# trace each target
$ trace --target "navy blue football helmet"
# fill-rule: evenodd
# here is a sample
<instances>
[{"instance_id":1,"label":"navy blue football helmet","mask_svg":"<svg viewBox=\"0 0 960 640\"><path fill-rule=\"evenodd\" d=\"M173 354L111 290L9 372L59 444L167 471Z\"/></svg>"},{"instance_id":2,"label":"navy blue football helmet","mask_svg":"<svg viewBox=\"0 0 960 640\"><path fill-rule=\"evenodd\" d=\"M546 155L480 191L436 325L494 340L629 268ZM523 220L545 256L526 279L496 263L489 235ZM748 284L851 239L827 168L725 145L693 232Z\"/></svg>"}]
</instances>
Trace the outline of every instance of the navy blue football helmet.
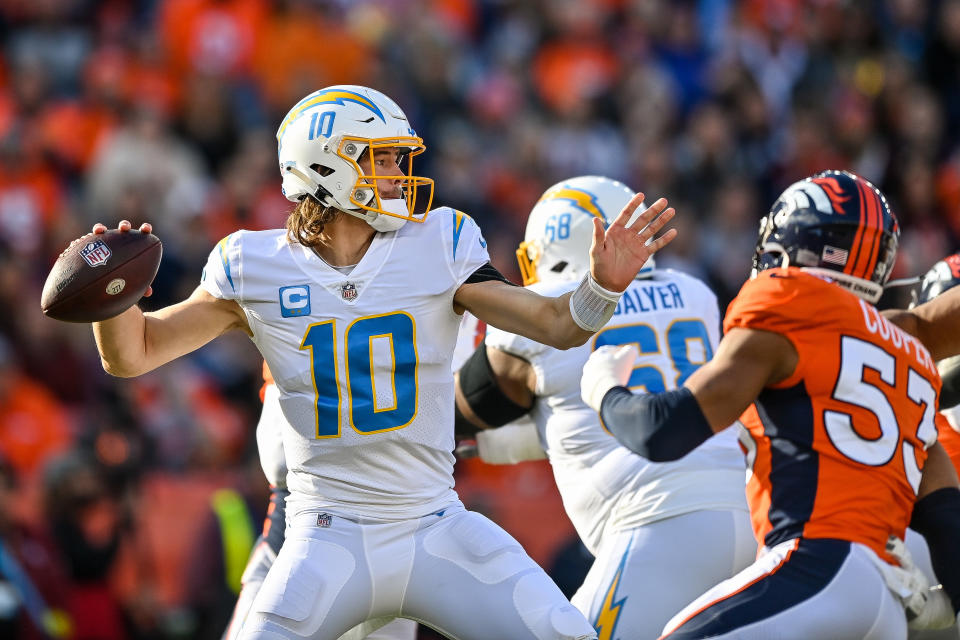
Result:
<instances>
[{"instance_id":1,"label":"navy blue football helmet","mask_svg":"<svg viewBox=\"0 0 960 640\"><path fill-rule=\"evenodd\" d=\"M825 171L795 183L786 189L775 202L768 215L762 219L753 262L754 275L760 271L776 267L794 266L829 277L863 299L874 303L880 298L895 261L899 238L899 225L883 194L870 182L847 171Z\"/></svg>"},{"instance_id":2,"label":"navy blue football helmet","mask_svg":"<svg viewBox=\"0 0 960 640\"><path fill-rule=\"evenodd\" d=\"M912 308L929 301L955 286L960 285L960 251L940 260L923 275L918 285L912 292L913 303L909 306Z\"/></svg>"},{"instance_id":3,"label":"navy blue football helmet","mask_svg":"<svg viewBox=\"0 0 960 640\"><path fill-rule=\"evenodd\" d=\"M910 308L930 301L947 291L960 284L960 251L935 263L924 275L912 293L913 299ZM937 366L941 376L942 384L938 407L942 411L960 404L960 356L953 356L938 361Z\"/></svg>"}]
</instances>

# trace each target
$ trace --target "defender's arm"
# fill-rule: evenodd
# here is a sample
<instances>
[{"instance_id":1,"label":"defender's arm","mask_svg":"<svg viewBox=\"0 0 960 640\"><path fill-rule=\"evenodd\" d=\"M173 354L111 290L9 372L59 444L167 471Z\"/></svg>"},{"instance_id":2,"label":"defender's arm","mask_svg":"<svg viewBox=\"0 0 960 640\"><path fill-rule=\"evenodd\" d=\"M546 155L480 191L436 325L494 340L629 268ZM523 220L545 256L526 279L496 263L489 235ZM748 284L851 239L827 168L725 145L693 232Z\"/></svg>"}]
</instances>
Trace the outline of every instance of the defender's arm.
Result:
<instances>
[{"instance_id":1,"label":"defender's arm","mask_svg":"<svg viewBox=\"0 0 960 640\"><path fill-rule=\"evenodd\" d=\"M960 287L954 287L933 299L910 310L886 310L882 312L885 317L921 340L935 361L960 354L960 301Z\"/></svg>"},{"instance_id":2,"label":"defender's arm","mask_svg":"<svg viewBox=\"0 0 960 640\"><path fill-rule=\"evenodd\" d=\"M954 613L960 608L960 559L955 552L956 542L960 537L960 487L955 469L939 441L929 449L918 494L918 499L914 506L910 527L922 535L928 544L934 572L950 598Z\"/></svg>"},{"instance_id":3,"label":"defender's arm","mask_svg":"<svg viewBox=\"0 0 960 640\"><path fill-rule=\"evenodd\" d=\"M679 459L715 433L721 431L735 421L757 397L764 387L786 379L795 369L798 356L793 344L781 334L753 329L734 328L723 338L713 359L701 367L686 381L681 389L655 394L634 395L623 386L608 387L614 359L633 361L636 352L631 351L620 356L602 349L595 352L585 368L582 386L585 401L600 412L604 425L626 447L651 461L667 461Z\"/></svg>"}]
</instances>

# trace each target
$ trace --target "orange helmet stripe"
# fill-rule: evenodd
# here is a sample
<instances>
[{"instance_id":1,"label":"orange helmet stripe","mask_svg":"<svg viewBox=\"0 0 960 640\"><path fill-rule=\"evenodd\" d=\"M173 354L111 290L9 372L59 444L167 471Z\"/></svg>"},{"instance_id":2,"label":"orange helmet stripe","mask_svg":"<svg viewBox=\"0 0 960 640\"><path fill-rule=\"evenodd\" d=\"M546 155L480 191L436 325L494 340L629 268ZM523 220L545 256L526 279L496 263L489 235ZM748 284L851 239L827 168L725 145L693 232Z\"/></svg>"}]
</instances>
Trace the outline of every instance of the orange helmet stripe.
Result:
<instances>
[{"instance_id":1,"label":"orange helmet stripe","mask_svg":"<svg viewBox=\"0 0 960 640\"><path fill-rule=\"evenodd\" d=\"M858 184L859 204L858 208L860 217L857 231L851 245L851 252L848 258L848 261L843 270L845 274L856 275L856 267L860 259L864 231L866 224L864 195Z\"/></svg>"},{"instance_id":2,"label":"orange helmet stripe","mask_svg":"<svg viewBox=\"0 0 960 640\"><path fill-rule=\"evenodd\" d=\"M868 261L867 269L863 277L868 280L872 279L872 275L876 267L881 248L883 228L883 204L878 194L872 189L868 189L868 194L867 199L870 203L875 214L875 224L869 262Z\"/></svg>"},{"instance_id":3,"label":"orange helmet stripe","mask_svg":"<svg viewBox=\"0 0 960 640\"><path fill-rule=\"evenodd\" d=\"M865 262L869 260L867 246L869 235L869 230L872 220L872 213L866 193L861 182L856 182L860 205L860 228L858 232L859 243L857 249L857 258L852 266L851 275L862 278L862 274L865 269Z\"/></svg>"}]
</instances>

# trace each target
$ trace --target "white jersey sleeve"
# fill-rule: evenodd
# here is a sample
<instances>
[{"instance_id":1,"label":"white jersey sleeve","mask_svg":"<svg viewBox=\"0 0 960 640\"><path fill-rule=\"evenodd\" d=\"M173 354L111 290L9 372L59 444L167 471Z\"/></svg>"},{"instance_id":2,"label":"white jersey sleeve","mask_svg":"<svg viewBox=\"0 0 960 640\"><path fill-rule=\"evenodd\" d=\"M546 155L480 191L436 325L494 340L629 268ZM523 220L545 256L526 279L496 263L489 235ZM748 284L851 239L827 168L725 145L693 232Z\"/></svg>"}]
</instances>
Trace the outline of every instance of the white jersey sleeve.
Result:
<instances>
[{"instance_id":1,"label":"white jersey sleeve","mask_svg":"<svg viewBox=\"0 0 960 640\"><path fill-rule=\"evenodd\" d=\"M486 242L478 226L471 217L458 210L453 210L453 215L446 216L446 224L450 227L450 232L447 236L449 243L449 259L447 263L454 281L458 287L462 284L479 268L490 261Z\"/></svg>"},{"instance_id":2,"label":"white jersey sleeve","mask_svg":"<svg viewBox=\"0 0 960 640\"><path fill-rule=\"evenodd\" d=\"M239 231L225 237L217 243L209 255L201 277L201 286L213 296L220 299L240 300L242 291L241 268L241 246L243 232Z\"/></svg>"}]
</instances>

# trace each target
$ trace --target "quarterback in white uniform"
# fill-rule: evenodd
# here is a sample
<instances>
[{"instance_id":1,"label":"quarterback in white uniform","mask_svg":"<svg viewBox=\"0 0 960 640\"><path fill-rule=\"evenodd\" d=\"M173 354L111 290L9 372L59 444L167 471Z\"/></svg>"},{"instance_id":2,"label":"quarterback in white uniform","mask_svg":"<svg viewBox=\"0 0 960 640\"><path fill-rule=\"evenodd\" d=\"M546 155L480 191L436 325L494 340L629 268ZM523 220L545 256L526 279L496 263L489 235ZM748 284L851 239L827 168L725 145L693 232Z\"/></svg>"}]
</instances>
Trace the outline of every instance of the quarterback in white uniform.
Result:
<instances>
[{"instance_id":1,"label":"quarterback in white uniform","mask_svg":"<svg viewBox=\"0 0 960 640\"><path fill-rule=\"evenodd\" d=\"M601 639L655 638L671 616L708 588L751 564L756 551L744 494L745 462L733 429L713 437L677 463L652 463L623 447L603 427L595 411L584 404L580 396L581 371L592 350L604 345L636 344L640 351L629 386L654 392L673 389L710 357L719 340L719 313L715 295L701 281L677 271L652 268L651 259L626 290L611 320L586 344L563 352L498 329L489 328L483 345L457 375L459 416L481 426L493 426L528 410L553 470L567 515L596 560L572 602L588 617ZM518 252L525 282L533 292L556 296L571 290L587 268L593 218L608 220L634 195L625 185L607 178L588 176L566 180L548 189L530 214L525 239ZM501 428L477 434L480 457L518 459L517 448L537 453L513 442L529 441L518 428L510 439L496 437ZM483 383L484 369L491 371L497 387Z\"/></svg>"},{"instance_id":2,"label":"quarterback in white uniform","mask_svg":"<svg viewBox=\"0 0 960 640\"><path fill-rule=\"evenodd\" d=\"M430 209L433 181L413 174L412 161L425 148L398 106L385 95L361 86L335 86L312 93L294 106L277 131L284 194L297 204L284 230L234 233L220 242L210 255L200 287L184 302L145 315L136 306L93 327L104 368L115 375L136 376L192 351L231 329L246 330L271 368L289 428L282 430L288 489L286 539L254 601L239 638L334 640L361 622L389 616L415 619L456 640L596 638L591 626L511 537L483 516L465 510L453 490L453 381L451 359L461 312L466 309L485 322L561 348L582 344L609 319L621 294L650 255L676 237L673 229L647 244L674 214L662 198L642 214L643 230L628 229L625 223L644 198L636 196L605 231L599 223L594 229L591 270L572 294L550 299L507 283L490 264L484 240L472 218L448 208Z\"/></svg>"},{"instance_id":3,"label":"quarterback in white uniform","mask_svg":"<svg viewBox=\"0 0 960 640\"><path fill-rule=\"evenodd\" d=\"M279 401L279 392L266 365L264 371L265 382L262 391L263 408L256 429L256 438L261 466L270 485L271 492L270 505L262 533L255 543L241 579L242 588L230 622L221 640L232 640L236 639L268 572L280 550L284 538L285 522L286 478L287 471L282 442L282 433L286 423ZM391 619L389 617L365 622L346 633L338 640L415 640L417 633L417 625L415 621L400 618Z\"/></svg>"}]
</instances>

